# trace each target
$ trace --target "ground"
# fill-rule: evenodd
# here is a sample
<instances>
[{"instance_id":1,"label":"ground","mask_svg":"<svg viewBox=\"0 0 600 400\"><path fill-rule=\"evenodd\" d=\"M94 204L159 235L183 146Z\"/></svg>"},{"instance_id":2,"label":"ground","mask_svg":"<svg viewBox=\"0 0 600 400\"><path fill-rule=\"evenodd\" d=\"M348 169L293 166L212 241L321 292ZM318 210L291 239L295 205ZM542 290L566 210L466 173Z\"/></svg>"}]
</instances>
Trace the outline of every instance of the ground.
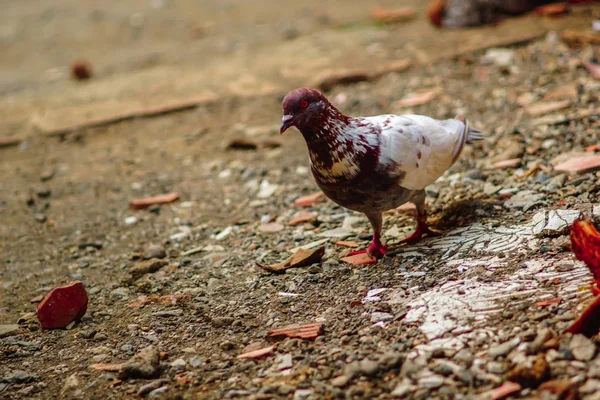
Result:
<instances>
[{"instance_id":1,"label":"ground","mask_svg":"<svg viewBox=\"0 0 600 400\"><path fill-rule=\"evenodd\" d=\"M599 221L600 172L565 174L553 168L598 144L600 84L579 61L592 59L594 48L562 39L564 30L583 33L600 14L598 6L583 6L557 20L530 16L488 28L441 32L426 24L422 1L380 1L383 7L413 6L418 18L389 27L371 22L366 2L233 2L124 1L110 7L67 0L56 2L11 2L0 16L0 117L0 137L17 138L20 144L0 148L0 275L1 279L0 324L21 326L0 340L0 393L3 398L133 398L150 381L149 396L159 398L475 398L509 380L522 383L510 397L542 396L541 382L567 378L583 398L598 399L600 363L596 342L563 333L591 298L589 271L570 253L568 224L583 213ZM488 137L467 147L458 163L427 191L430 220L444 234L410 246L399 246L373 266L357 266L340 261L351 249L335 243L342 240L368 246L370 233L367 219L324 200L304 209L316 213L316 218L292 227L288 222L302 209L294 206L295 199L318 191L309 173L304 142L296 130L278 135L282 96L295 86L319 84L321 74L343 73L367 70L368 80L327 90L328 97L346 114L419 113L442 119L464 115ZM40 295L74 280L83 281L89 296L88 314L67 330L40 330L34 314ZM97 371L89 365L123 363L150 345L162 352L158 380L122 378L115 371ZM256 266L284 261L297 246L326 247L322 262L273 275ZM387 213L383 238L393 247L416 226L409 209ZM270 329L320 321L324 329L316 340L272 340L265 335ZM514 367L531 364L540 353L550 371L531 383L509 374ZM137 211L129 208L130 200L176 191L181 197L174 203ZM167 260L160 270L131 281L131 270L153 255ZM86 83L69 78L69 63L80 58L90 62L94 76ZM258 359L238 359L240 353L275 345L274 353ZM227 148L235 138L258 144L245 150ZM172 303L139 304L151 295L169 296ZM411 62L409 69L389 72L400 59ZM404 98L432 99L409 107Z\"/></svg>"}]
</instances>

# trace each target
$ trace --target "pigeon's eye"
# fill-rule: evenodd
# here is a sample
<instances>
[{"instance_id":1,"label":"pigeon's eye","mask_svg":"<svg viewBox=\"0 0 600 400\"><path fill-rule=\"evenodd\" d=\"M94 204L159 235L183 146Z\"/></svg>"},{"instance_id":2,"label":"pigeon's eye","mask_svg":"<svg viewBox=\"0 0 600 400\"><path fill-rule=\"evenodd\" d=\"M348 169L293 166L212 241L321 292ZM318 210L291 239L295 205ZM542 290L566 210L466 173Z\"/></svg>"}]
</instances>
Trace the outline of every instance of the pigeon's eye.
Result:
<instances>
[{"instance_id":1,"label":"pigeon's eye","mask_svg":"<svg viewBox=\"0 0 600 400\"><path fill-rule=\"evenodd\" d=\"M300 104L300 105L302 109L306 109L307 108L309 104L308 100L304 99L303 99Z\"/></svg>"}]
</instances>

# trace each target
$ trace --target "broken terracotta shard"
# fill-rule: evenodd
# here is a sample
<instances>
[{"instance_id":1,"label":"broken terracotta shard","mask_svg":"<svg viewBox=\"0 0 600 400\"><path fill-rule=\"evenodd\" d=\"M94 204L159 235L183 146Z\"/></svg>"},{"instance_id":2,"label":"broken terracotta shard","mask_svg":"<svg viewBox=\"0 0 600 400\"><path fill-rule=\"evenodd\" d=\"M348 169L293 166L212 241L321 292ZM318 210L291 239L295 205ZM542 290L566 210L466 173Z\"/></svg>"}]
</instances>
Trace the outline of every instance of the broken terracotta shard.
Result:
<instances>
[{"instance_id":1,"label":"broken terracotta shard","mask_svg":"<svg viewBox=\"0 0 600 400\"><path fill-rule=\"evenodd\" d=\"M318 192L305 196L299 198L294 201L294 206L297 207L308 207L312 206L316 203L322 201L325 197L323 192Z\"/></svg>"},{"instance_id":2,"label":"broken terracotta shard","mask_svg":"<svg viewBox=\"0 0 600 400\"><path fill-rule=\"evenodd\" d=\"M272 265L264 265L257 263L258 267L266 271L274 273L281 273L290 268L301 267L307 266L320 261L324 255L325 249L323 246L316 249L298 249L291 257L280 263Z\"/></svg>"},{"instance_id":3,"label":"broken terracotta shard","mask_svg":"<svg viewBox=\"0 0 600 400\"><path fill-rule=\"evenodd\" d=\"M173 202L179 199L179 193L168 193L162 195L141 199L132 200L130 203L130 207L135 210L144 209L157 204L165 204Z\"/></svg>"},{"instance_id":4,"label":"broken terracotta shard","mask_svg":"<svg viewBox=\"0 0 600 400\"><path fill-rule=\"evenodd\" d=\"M367 265L375 263L377 260L375 257L371 256L366 253L360 253L362 254L358 254L342 258L341 261L351 264L359 266L362 265Z\"/></svg>"},{"instance_id":5,"label":"broken terracotta shard","mask_svg":"<svg viewBox=\"0 0 600 400\"><path fill-rule=\"evenodd\" d=\"M86 291L81 281L75 281L65 286L53 289L39 305L37 311L37 316L43 329L57 329L64 328L74 321L81 319L87 310L88 298Z\"/></svg>"},{"instance_id":6,"label":"broken terracotta shard","mask_svg":"<svg viewBox=\"0 0 600 400\"><path fill-rule=\"evenodd\" d=\"M266 335L267 338L282 338L286 337L291 338L314 339L322 333L323 329L323 324L319 322L296 326L291 326L283 328L276 329L269 331Z\"/></svg>"},{"instance_id":7,"label":"broken terracotta shard","mask_svg":"<svg viewBox=\"0 0 600 400\"><path fill-rule=\"evenodd\" d=\"M238 355L239 360L240 359L256 359L264 357L269 355L273 353L274 349L274 346L270 346L268 347L267 347L252 351Z\"/></svg>"}]
</instances>

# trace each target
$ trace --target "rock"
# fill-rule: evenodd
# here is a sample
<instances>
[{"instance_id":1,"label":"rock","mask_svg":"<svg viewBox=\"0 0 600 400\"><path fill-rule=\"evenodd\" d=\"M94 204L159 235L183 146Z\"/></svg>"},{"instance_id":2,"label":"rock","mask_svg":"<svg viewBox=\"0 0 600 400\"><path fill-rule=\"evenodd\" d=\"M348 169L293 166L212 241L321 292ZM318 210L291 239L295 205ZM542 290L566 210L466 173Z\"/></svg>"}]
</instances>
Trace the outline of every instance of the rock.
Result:
<instances>
[{"instance_id":1,"label":"rock","mask_svg":"<svg viewBox=\"0 0 600 400\"><path fill-rule=\"evenodd\" d=\"M331 385L335 387L342 387L346 386L350 379L346 376L345 375L341 375L331 380Z\"/></svg>"},{"instance_id":2,"label":"rock","mask_svg":"<svg viewBox=\"0 0 600 400\"><path fill-rule=\"evenodd\" d=\"M148 398L164 398L163 395L168 391L168 387L166 386L162 386L164 387L161 387L152 391L148 394Z\"/></svg>"},{"instance_id":3,"label":"rock","mask_svg":"<svg viewBox=\"0 0 600 400\"><path fill-rule=\"evenodd\" d=\"M20 326L17 324L2 324L4 325L0 325L0 338L3 338L12 336L16 335L20 333Z\"/></svg>"},{"instance_id":4,"label":"rock","mask_svg":"<svg viewBox=\"0 0 600 400\"><path fill-rule=\"evenodd\" d=\"M79 320L83 317L87 309L88 301L88 297L85 289L83 285L80 281L75 281L65 286L53 289L39 305L37 312L37 316L41 324L43 329L54 329L67 327L71 322Z\"/></svg>"},{"instance_id":5,"label":"rock","mask_svg":"<svg viewBox=\"0 0 600 400\"><path fill-rule=\"evenodd\" d=\"M41 185L35 189L36 193L39 198L46 198L50 197L51 193L51 191L48 187Z\"/></svg>"},{"instance_id":6,"label":"rock","mask_svg":"<svg viewBox=\"0 0 600 400\"><path fill-rule=\"evenodd\" d=\"M204 363L204 359L198 356L194 356L196 357L192 357L189 361L189 365L195 368L199 367L200 366Z\"/></svg>"},{"instance_id":7,"label":"rock","mask_svg":"<svg viewBox=\"0 0 600 400\"><path fill-rule=\"evenodd\" d=\"M168 264L168 262L164 260L151 259L146 261L140 262L133 266L129 271L131 277L130 282L134 282L140 278L144 275L149 273L153 273L159 270Z\"/></svg>"},{"instance_id":8,"label":"rock","mask_svg":"<svg viewBox=\"0 0 600 400\"><path fill-rule=\"evenodd\" d=\"M444 377L437 375L431 375L418 379L417 384L420 388L434 389L438 388L442 386L444 382Z\"/></svg>"},{"instance_id":9,"label":"rock","mask_svg":"<svg viewBox=\"0 0 600 400\"><path fill-rule=\"evenodd\" d=\"M281 371L284 370L292 368L293 366L292 354L289 353L287 354L278 355L275 362L277 363L277 369Z\"/></svg>"},{"instance_id":10,"label":"rock","mask_svg":"<svg viewBox=\"0 0 600 400\"><path fill-rule=\"evenodd\" d=\"M181 358L178 358L170 364L171 369L176 373L178 373L182 372L186 370L187 364L185 360Z\"/></svg>"},{"instance_id":11,"label":"rock","mask_svg":"<svg viewBox=\"0 0 600 400\"><path fill-rule=\"evenodd\" d=\"M36 379L34 375L22 370L11 370L4 375L3 380L8 383L17 383L17 384L30 382Z\"/></svg>"},{"instance_id":12,"label":"rock","mask_svg":"<svg viewBox=\"0 0 600 400\"><path fill-rule=\"evenodd\" d=\"M84 394L81 387L81 383L77 377L76 372L68 377L65 381L61 390L61 394L67 397L80 397Z\"/></svg>"},{"instance_id":13,"label":"rock","mask_svg":"<svg viewBox=\"0 0 600 400\"><path fill-rule=\"evenodd\" d=\"M222 350L227 351L232 349L235 348L235 344L227 339L219 344L219 346Z\"/></svg>"},{"instance_id":14,"label":"rock","mask_svg":"<svg viewBox=\"0 0 600 400\"><path fill-rule=\"evenodd\" d=\"M493 362L489 362L486 366L487 371L494 374L498 374L499 375L504 373L506 369L504 363L500 362L492 361Z\"/></svg>"},{"instance_id":15,"label":"rock","mask_svg":"<svg viewBox=\"0 0 600 400\"><path fill-rule=\"evenodd\" d=\"M490 347L488 351L488 356L492 358L502 357L505 356L517 346L520 344L520 337L516 337L508 341L498 345Z\"/></svg>"},{"instance_id":16,"label":"rock","mask_svg":"<svg viewBox=\"0 0 600 400\"><path fill-rule=\"evenodd\" d=\"M509 208L522 209L526 211L532 208L536 205L541 204L545 196L544 194L539 193L529 190L524 190L517 193L509 199L505 201L504 205Z\"/></svg>"},{"instance_id":17,"label":"rock","mask_svg":"<svg viewBox=\"0 0 600 400\"><path fill-rule=\"evenodd\" d=\"M579 392L584 394L593 393L600 393L600 380L594 379L588 379L586 383L579 388Z\"/></svg>"},{"instance_id":18,"label":"rock","mask_svg":"<svg viewBox=\"0 0 600 400\"><path fill-rule=\"evenodd\" d=\"M589 339L583 335L579 334L575 334L572 338L569 344L572 353L575 358L580 361L588 361L592 360L596 352L596 347L594 343Z\"/></svg>"},{"instance_id":19,"label":"rock","mask_svg":"<svg viewBox=\"0 0 600 400\"><path fill-rule=\"evenodd\" d=\"M542 382L546 380L550 377L550 367L546 359L544 354L540 354L536 359L531 366L525 365L518 365L516 366L506 374L506 378L511 381L516 382L525 387L535 388Z\"/></svg>"},{"instance_id":20,"label":"rock","mask_svg":"<svg viewBox=\"0 0 600 400\"><path fill-rule=\"evenodd\" d=\"M499 67L507 68L514 65L515 58L516 52L514 49L502 48L489 48L486 52L482 59L483 62L489 64L493 64Z\"/></svg>"},{"instance_id":21,"label":"rock","mask_svg":"<svg viewBox=\"0 0 600 400\"><path fill-rule=\"evenodd\" d=\"M166 253L164 248L162 246L156 245L150 245L146 250L143 255L143 259L145 260L149 260L154 258L158 259L162 259L166 257Z\"/></svg>"},{"instance_id":22,"label":"rock","mask_svg":"<svg viewBox=\"0 0 600 400\"><path fill-rule=\"evenodd\" d=\"M299 389L295 391L293 396L293 400L303 400L307 398L313 394L315 392L311 389Z\"/></svg>"},{"instance_id":23,"label":"rock","mask_svg":"<svg viewBox=\"0 0 600 400\"><path fill-rule=\"evenodd\" d=\"M258 194L257 192L257 197L260 199L266 199L271 197L276 192L279 187L279 185L274 184L270 184L268 180L263 180L260 184Z\"/></svg>"},{"instance_id":24,"label":"rock","mask_svg":"<svg viewBox=\"0 0 600 400\"><path fill-rule=\"evenodd\" d=\"M565 233L573 222L575 220L579 217L581 211L575 210L551 210L548 215L548 221L544 229L544 233L547 235L559 235Z\"/></svg>"},{"instance_id":25,"label":"rock","mask_svg":"<svg viewBox=\"0 0 600 400\"><path fill-rule=\"evenodd\" d=\"M330 238L344 239L352 235L353 234L353 230L346 228L342 227L338 227L338 228L331 229L320 233L316 236Z\"/></svg>"},{"instance_id":26,"label":"rock","mask_svg":"<svg viewBox=\"0 0 600 400\"><path fill-rule=\"evenodd\" d=\"M434 373L445 376L449 376L453 374L459 374L464 369L454 362L442 359L435 359L430 367L430 368Z\"/></svg>"},{"instance_id":27,"label":"rock","mask_svg":"<svg viewBox=\"0 0 600 400\"><path fill-rule=\"evenodd\" d=\"M410 380L406 379L404 379L396 385L391 394L393 397L407 398L407 396L410 392L414 392L417 388L413 385L412 385Z\"/></svg>"},{"instance_id":28,"label":"rock","mask_svg":"<svg viewBox=\"0 0 600 400\"><path fill-rule=\"evenodd\" d=\"M218 328L223 327L227 327L231 325L234 321L234 318L230 317L216 317L211 320L211 321L213 325L214 326Z\"/></svg>"},{"instance_id":29,"label":"rock","mask_svg":"<svg viewBox=\"0 0 600 400\"><path fill-rule=\"evenodd\" d=\"M159 366L160 368L160 353L155 347L150 346L142 350L129 360L122 365L119 372L120 379L135 379L139 378L146 379L156 378L160 373Z\"/></svg>"},{"instance_id":30,"label":"rock","mask_svg":"<svg viewBox=\"0 0 600 400\"><path fill-rule=\"evenodd\" d=\"M368 359L366 359L359 362L359 372L364 375L367 376L372 376L376 374L379 370L379 364L375 361Z\"/></svg>"},{"instance_id":31,"label":"rock","mask_svg":"<svg viewBox=\"0 0 600 400\"><path fill-rule=\"evenodd\" d=\"M141 386L138 390L138 392L137 392L139 396L144 396L168 383L168 381L164 379L158 379L151 381L151 382Z\"/></svg>"}]
</instances>

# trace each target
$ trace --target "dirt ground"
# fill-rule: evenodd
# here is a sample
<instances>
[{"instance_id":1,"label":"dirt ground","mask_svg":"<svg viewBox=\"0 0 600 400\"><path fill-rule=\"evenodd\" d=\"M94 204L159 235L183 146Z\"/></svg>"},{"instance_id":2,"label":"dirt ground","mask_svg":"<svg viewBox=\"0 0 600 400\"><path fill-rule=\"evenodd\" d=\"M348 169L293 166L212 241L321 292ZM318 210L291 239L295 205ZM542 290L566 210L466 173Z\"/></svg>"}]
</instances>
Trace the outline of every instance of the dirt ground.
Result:
<instances>
[{"instance_id":1,"label":"dirt ground","mask_svg":"<svg viewBox=\"0 0 600 400\"><path fill-rule=\"evenodd\" d=\"M600 399L600 358L597 341L563 333L590 300L590 274L569 250L568 224L583 213L600 223L600 172L564 174L554 168L563 160L599 153L600 121L600 84L580 62L598 56L597 47L565 40L562 32L587 32L600 14L599 6L578 6L568 15L552 20L533 15L485 28L440 32L426 24L422 1L239 2L124 1L109 5L68 0L5 3L0 18L0 137L17 138L21 143L0 149L0 325L20 324L0 342L0 398L250 398L254 399L399 398L479 398L508 380L521 384L507 398L563 398L542 387L547 381L585 399ZM322 73L378 70L402 59L411 60L411 68L327 91L329 99L347 114L418 113L442 119L463 114L488 137L468 147L457 164L427 191L430 218L443 235L397 249L373 266L356 266L340 261L351 249L335 243L341 240L367 246L370 239L367 219L326 201L301 209L293 201L318 190L309 173L305 145L299 132L278 133L283 94L296 87L315 84ZM84 282L89 298L88 313L68 330L40 330L34 314L40 296L75 279ZM89 366L124 363L149 345L161 351L160 367L154 379L136 379ZM297 246L326 247L322 262L272 275L255 265L282 262ZM413 6L417 19L388 27L371 22L368 10L375 4L385 7ZM386 214L385 239L394 246L414 229L414 216L401 210ZM325 329L316 340L266 338L270 329L321 321ZM134 211L128 201L169 192L181 194L175 203ZM193 104L182 111L109 122L115 116L183 103ZM70 79L69 63L81 58L91 63L94 77L85 83ZM167 261L160 270L131 281L131 270L153 256ZM258 359L239 359L238 354L274 345L273 353ZM539 376L522 378L540 354L548 370ZM427 93L434 99L409 107L397 100ZM313 219L293 226L288 223L300 210L315 212ZM257 145L254 149L227 149L232 140L242 138ZM171 295L170 303L141 304L143 299Z\"/></svg>"}]
</instances>

